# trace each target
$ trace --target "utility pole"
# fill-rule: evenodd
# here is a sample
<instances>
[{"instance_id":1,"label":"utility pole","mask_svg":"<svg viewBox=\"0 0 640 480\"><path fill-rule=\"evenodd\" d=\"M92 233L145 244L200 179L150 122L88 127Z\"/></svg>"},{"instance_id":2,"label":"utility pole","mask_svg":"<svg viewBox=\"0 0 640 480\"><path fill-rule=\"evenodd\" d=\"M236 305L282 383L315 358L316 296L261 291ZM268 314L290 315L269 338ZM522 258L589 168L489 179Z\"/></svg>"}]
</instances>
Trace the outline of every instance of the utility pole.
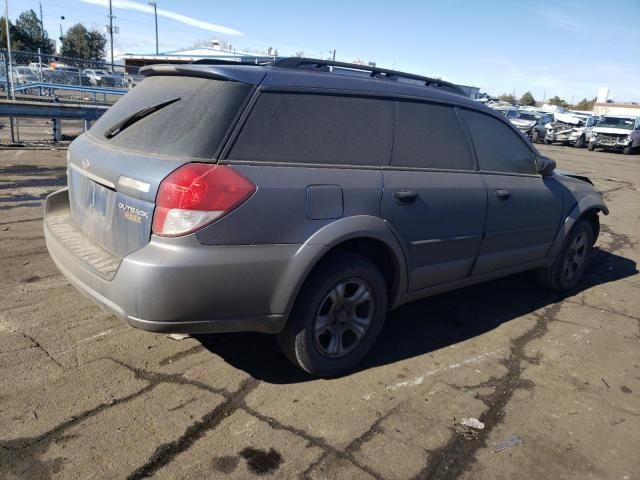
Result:
<instances>
[{"instance_id":1,"label":"utility pole","mask_svg":"<svg viewBox=\"0 0 640 480\"><path fill-rule=\"evenodd\" d=\"M109 0L109 27L108 27L110 38L110 48L111 70L112 74L114 71L114 57L113 36L114 31L113 22L114 17L112 13L112 0Z\"/></svg>"},{"instance_id":2,"label":"utility pole","mask_svg":"<svg viewBox=\"0 0 640 480\"><path fill-rule=\"evenodd\" d=\"M6 30L7 52L8 59L7 72L8 86L11 99L15 101L15 93L13 81L13 68L11 50L11 44L9 23L8 10L8 0L5 0L5 24ZM15 117L10 117L11 142L16 143L17 124Z\"/></svg>"},{"instance_id":3,"label":"utility pole","mask_svg":"<svg viewBox=\"0 0 640 480\"><path fill-rule=\"evenodd\" d=\"M333 48L332 57L332 61L335 61L336 54L336 50L334 49Z\"/></svg>"},{"instance_id":4,"label":"utility pole","mask_svg":"<svg viewBox=\"0 0 640 480\"><path fill-rule=\"evenodd\" d=\"M6 44L8 60L7 77L9 85L9 92L12 100L15 100L15 95L13 79L13 68L11 46L11 42L9 22L8 13L8 0L5 0L5 16L6 38L7 46Z\"/></svg>"},{"instance_id":5,"label":"utility pole","mask_svg":"<svg viewBox=\"0 0 640 480\"><path fill-rule=\"evenodd\" d=\"M57 53L61 54L62 52L62 43L64 38L63 35L63 30L61 22L60 24L59 25L60 29L59 44L59 52ZM60 21L65 20L65 18L66 17L62 16L60 17Z\"/></svg>"},{"instance_id":6,"label":"utility pole","mask_svg":"<svg viewBox=\"0 0 640 480\"><path fill-rule=\"evenodd\" d=\"M41 35L42 47L44 47L44 34L43 15L42 4L40 1L39 3L40 18L41 28Z\"/></svg>"},{"instance_id":7,"label":"utility pole","mask_svg":"<svg viewBox=\"0 0 640 480\"><path fill-rule=\"evenodd\" d=\"M159 53L158 44L158 27L157 6L157 2L155 1L152 1L148 2L148 5L152 6L154 10L155 22L155 30L156 50L156 55L160 54Z\"/></svg>"}]
</instances>

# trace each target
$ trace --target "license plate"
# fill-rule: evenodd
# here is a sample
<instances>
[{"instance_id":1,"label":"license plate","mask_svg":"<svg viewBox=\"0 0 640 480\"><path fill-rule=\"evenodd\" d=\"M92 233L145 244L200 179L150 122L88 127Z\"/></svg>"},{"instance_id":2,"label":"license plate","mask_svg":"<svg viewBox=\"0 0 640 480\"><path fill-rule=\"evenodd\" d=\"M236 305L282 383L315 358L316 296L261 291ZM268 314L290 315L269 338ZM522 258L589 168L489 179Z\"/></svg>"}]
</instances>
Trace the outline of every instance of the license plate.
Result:
<instances>
[{"instance_id":1,"label":"license plate","mask_svg":"<svg viewBox=\"0 0 640 480\"><path fill-rule=\"evenodd\" d=\"M101 217L106 216L107 210L108 199L110 191L101 185L91 180L87 179L85 182L85 203L88 209L98 212Z\"/></svg>"}]
</instances>

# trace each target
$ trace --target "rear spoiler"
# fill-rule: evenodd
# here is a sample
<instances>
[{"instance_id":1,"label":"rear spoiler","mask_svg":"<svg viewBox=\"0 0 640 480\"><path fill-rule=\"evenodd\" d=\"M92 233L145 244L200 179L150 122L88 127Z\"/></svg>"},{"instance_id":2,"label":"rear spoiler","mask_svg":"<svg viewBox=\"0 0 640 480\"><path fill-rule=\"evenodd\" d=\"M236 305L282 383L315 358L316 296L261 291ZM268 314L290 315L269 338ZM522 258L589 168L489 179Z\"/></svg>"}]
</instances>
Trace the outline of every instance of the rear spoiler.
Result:
<instances>
[{"instance_id":1,"label":"rear spoiler","mask_svg":"<svg viewBox=\"0 0 640 480\"><path fill-rule=\"evenodd\" d=\"M203 65L185 64L181 65L177 64L161 64L142 67L138 72L145 77L156 76L183 76L203 78L228 81L234 81L254 85L260 84L266 75L266 71L262 68L251 65Z\"/></svg>"}]
</instances>

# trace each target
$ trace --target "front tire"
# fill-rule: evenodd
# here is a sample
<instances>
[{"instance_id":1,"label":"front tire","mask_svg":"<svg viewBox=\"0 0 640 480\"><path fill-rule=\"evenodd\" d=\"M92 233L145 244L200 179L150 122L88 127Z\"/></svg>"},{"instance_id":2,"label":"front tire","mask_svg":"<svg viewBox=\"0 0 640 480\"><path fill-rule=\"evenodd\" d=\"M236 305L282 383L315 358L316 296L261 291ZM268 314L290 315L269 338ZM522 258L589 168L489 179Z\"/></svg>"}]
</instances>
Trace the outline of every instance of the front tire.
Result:
<instances>
[{"instance_id":1,"label":"front tire","mask_svg":"<svg viewBox=\"0 0 640 480\"><path fill-rule=\"evenodd\" d=\"M278 342L284 354L294 363L309 373L323 377L333 377L347 372L357 365L373 346L383 326L387 311L387 290L383 276L374 264L365 257L352 254L338 254L323 261L308 278L299 293L286 326L278 336Z\"/></svg>"},{"instance_id":2,"label":"front tire","mask_svg":"<svg viewBox=\"0 0 640 480\"><path fill-rule=\"evenodd\" d=\"M593 247L594 239L594 233L591 224L585 219L580 219L573 227L565 241L565 243L551 266L538 270L538 277L541 282L553 290L560 292L572 289L577 285L588 264Z\"/></svg>"},{"instance_id":3,"label":"front tire","mask_svg":"<svg viewBox=\"0 0 640 480\"><path fill-rule=\"evenodd\" d=\"M624 155L629 155L633 153L633 149L632 144L631 142L628 146L624 147L623 152Z\"/></svg>"},{"instance_id":4,"label":"front tire","mask_svg":"<svg viewBox=\"0 0 640 480\"><path fill-rule=\"evenodd\" d=\"M588 150L590 151L594 151L595 147L595 146L593 142L590 142L588 145Z\"/></svg>"},{"instance_id":5,"label":"front tire","mask_svg":"<svg viewBox=\"0 0 640 480\"><path fill-rule=\"evenodd\" d=\"M574 144L574 147L577 148L583 148L585 144L585 138L584 136L580 136L576 141Z\"/></svg>"}]
</instances>

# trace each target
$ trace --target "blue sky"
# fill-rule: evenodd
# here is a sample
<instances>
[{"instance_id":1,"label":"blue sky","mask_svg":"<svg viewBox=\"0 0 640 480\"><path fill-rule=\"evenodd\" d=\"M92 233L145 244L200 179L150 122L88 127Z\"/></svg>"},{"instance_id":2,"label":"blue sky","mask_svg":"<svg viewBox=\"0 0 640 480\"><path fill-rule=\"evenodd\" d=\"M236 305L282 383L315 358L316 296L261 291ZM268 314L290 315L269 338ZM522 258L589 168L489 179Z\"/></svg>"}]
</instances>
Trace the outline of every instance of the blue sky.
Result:
<instances>
[{"instance_id":1,"label":"blue sky","mask_svg":"<svg viewBox=\"0 0 640 480\"><path fill-rule=\"evenodd\" d=\"M224 1L190 0L158 0L161 52L192 46L197 41L218 38L231 42L236 49L276 47L282 56L303 50L306 56L325 56L335 47L338 60L351 61L358 59L377 62L379 66L403 70L477 86L492 94L515 91L518 96L530 89L536 99L558 95L569 101L595 97L598 87L608 87L613 98L620 101L640 101L640 0L543 0L523 1L503 0L395 1L288 1L240 0ZM121 29L113 44L117 52L149 53L155 50L153 15L146 1L114 0L115 24ZM78 22L103 30L107 20L106 0L42 0L45 27L53 39L59 36L59 23L65 29ZM9 15L13 20L23 9L32 8L38 12L38 0L9 0Z\"/></svg>"}]
</instances>

